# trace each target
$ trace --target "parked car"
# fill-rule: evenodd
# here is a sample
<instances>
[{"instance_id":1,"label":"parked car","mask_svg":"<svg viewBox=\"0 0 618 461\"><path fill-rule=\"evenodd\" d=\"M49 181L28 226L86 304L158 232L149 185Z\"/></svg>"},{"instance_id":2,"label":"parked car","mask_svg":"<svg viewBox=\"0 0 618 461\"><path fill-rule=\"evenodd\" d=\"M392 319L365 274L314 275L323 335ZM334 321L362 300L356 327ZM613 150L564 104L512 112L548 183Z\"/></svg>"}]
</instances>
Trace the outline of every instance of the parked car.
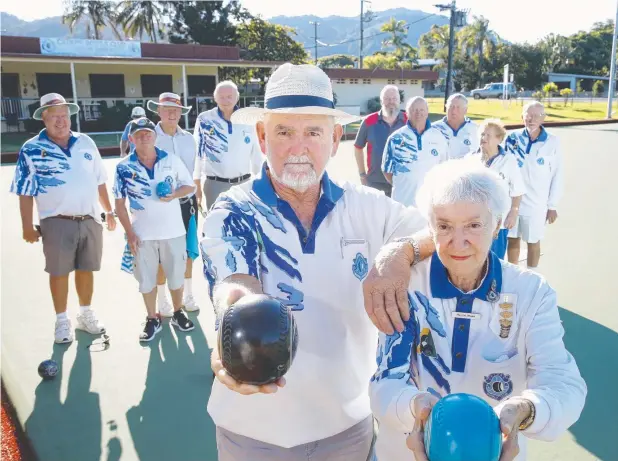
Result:
<instances>
[{"instance_id":1,"label":"parked car","mask_svg":"<svg viewBox=\"0 0 618 461\"><path fill-rule=\"evenodd\" d=\"M484 88L480 89L481 88L472 90L470 94L475 99L479 99L494 98L503 99L503 91L504 83L488 83ZM507 98L511 98L516 96L516 88L513 83L509 83L507 88L508 94Z\"/></svg>"}]
</instances>

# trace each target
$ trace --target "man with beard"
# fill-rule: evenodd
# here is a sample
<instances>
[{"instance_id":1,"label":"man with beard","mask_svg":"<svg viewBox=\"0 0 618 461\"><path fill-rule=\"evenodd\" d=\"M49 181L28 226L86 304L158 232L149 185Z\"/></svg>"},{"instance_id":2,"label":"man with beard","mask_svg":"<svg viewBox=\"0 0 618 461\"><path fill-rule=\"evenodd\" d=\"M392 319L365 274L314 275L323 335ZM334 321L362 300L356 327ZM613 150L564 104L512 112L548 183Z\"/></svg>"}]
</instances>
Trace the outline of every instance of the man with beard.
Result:
<instances>
[{"instance_id":1,"label":"man with beard","mask_svg":"<svg viewBox=\"0 0 618 461\"><path fill-rule=\"evenodd\" d=\"M391 196L392 186L385 178L381 168L383 151L387 140L392 133L405 125L407 121L406 113L400 110L401 99L398 88L393 85L387 85L382 90L380 95L381 107L380 111L368 115L362 122L354 143L356 160L360 177L362 184L382 191L389 197ZM363 150L367 147L366 158Z\"/></svg>"},{"instance_id":2,"label":"man with beard","mask_svg":"<svg viewBox=\"0 0 618 461\"><path fill-rule=\"evenodd\" d=\"M412 238L400 243L393 240L421 230L426 225L415 208L407 208L372 189L334 181L325 173L328 162L337 152L344 124L356 121L356 117L334 108L332 88L329 77L316 66L285 63L273 73L266 86L264 108L239 109L232 117L232 122L256 126L258 142L267 159L259 176L220 195L205 220L201 244L205 276L209 283L217 317L241 297L264 292L292 308L299 334L298 351L287 375L276 383L260 386L237 382L224 369L216 347L213 351L211 366L216 375L207 409L216 426L219 461L267 461L307 459L308 453L313 461L366 461L370 455L373 436L373 422L368 394L369 380L375 368L375 353L378 331L374 326L376 315L388 316L380 307L369 315L365 312L362 285L379 249L386 243L406 249L403 265L408 268L434 251L430 238ZM397 298L403 316L410 314L404 289ZM383 299L374 298L378 305L393 304L396 296L394 287Z\"/></svg>"}]
</instances>

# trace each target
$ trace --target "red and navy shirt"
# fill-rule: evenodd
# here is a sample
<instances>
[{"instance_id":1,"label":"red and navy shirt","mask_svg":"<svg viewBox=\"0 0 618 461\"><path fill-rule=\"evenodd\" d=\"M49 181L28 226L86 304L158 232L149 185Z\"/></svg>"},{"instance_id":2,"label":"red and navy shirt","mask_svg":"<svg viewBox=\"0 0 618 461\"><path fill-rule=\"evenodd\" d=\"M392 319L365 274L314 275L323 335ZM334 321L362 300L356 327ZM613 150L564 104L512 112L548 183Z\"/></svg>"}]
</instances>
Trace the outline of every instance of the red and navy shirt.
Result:
<instances>
[{"instance_id":1,"label":"red and navy shirt","mask_svg":"<svg viewBox=\"0 0 618 461\"><path fill-rule=\"evenodd\" d=\"M383 174L381 167L383 154L387 139L393 132L406 125L407 121L406 113L402 111L400 112L392 125L390 125L383 119L381 111L367 115L363 121L357 134L354 144L356 148L363 149L367 144L367 157L366 162L368 167L367 180L369 184L388 184Z\"/></svg>"}]
</instances>

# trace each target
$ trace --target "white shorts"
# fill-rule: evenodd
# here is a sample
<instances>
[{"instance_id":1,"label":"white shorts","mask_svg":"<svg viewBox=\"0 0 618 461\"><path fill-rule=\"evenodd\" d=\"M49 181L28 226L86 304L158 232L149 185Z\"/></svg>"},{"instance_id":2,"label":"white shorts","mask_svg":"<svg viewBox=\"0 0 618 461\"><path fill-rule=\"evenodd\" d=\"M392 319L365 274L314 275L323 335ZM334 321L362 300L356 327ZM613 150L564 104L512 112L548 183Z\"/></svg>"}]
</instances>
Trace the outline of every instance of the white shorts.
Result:
<instances>
[{"instance_id":1,"label":"white shorts","mask_svg":"<svg viewBox=\"0 0 618 461\"><path fill-rule=\"evenodd\" d=\"M533 244L538 242L543 239L546 222L547 211L530 216L519 216L513 228L509 229L508 238L521 238L524 242Z\"/></svg>"},{"instance_id":2,"label":"white shorts","mask_svg":"<svg viewBox=\"0 0 618 461\"><path fill-rule=\"evenodd\" d=\"M161 264L167 279L167 283L170 290L175 290L183 287L187 256L186 247L186 235L174 238L163 240L152 240L142 241L139 246L137 254L135 258L135 265L134 274L139 283L139 289L140 293L149 293L157 287L157 276L159 263Z\"/></svg>"}]
</instances>

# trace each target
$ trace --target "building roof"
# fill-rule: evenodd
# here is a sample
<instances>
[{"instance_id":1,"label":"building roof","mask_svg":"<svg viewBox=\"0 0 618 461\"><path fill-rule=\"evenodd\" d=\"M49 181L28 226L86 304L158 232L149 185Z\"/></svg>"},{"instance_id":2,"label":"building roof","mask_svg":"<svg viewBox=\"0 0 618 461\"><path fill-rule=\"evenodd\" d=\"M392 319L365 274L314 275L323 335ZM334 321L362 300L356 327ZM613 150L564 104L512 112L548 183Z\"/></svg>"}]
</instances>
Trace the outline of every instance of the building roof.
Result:
<instances>
[{"instance_id":1,"label":"building roof","mask_svg":"<svg viewBox=\"0 0 618 461\"><path fill-rule=\"evenodd\" d=\"M344 68L333 68L324 70L331 79L342 78L363 78L386 79L405 79L428 80L433 81L438 79L438 72L418 70L400 70L378 69L366 69Z\"/></svg>"},{"instance_id":2,"label":"building roof","mask_svg":"<svg viewBox=\"0 0 618 461\"><path fill-rule=\"evenodd\" d=\"M4 58L18 58L32 60L90 61L117 62L157 62L198 63L236 66L240 65L274 67L282 64L282 62L264 61L246 61L240 59L240 51L238 47L201 45L189 44L140 43L142 57L84 56L50 55L41 53L41 39L37 37L2 36L0 43L0 55Z\"/></svg>"}]
</instances>

